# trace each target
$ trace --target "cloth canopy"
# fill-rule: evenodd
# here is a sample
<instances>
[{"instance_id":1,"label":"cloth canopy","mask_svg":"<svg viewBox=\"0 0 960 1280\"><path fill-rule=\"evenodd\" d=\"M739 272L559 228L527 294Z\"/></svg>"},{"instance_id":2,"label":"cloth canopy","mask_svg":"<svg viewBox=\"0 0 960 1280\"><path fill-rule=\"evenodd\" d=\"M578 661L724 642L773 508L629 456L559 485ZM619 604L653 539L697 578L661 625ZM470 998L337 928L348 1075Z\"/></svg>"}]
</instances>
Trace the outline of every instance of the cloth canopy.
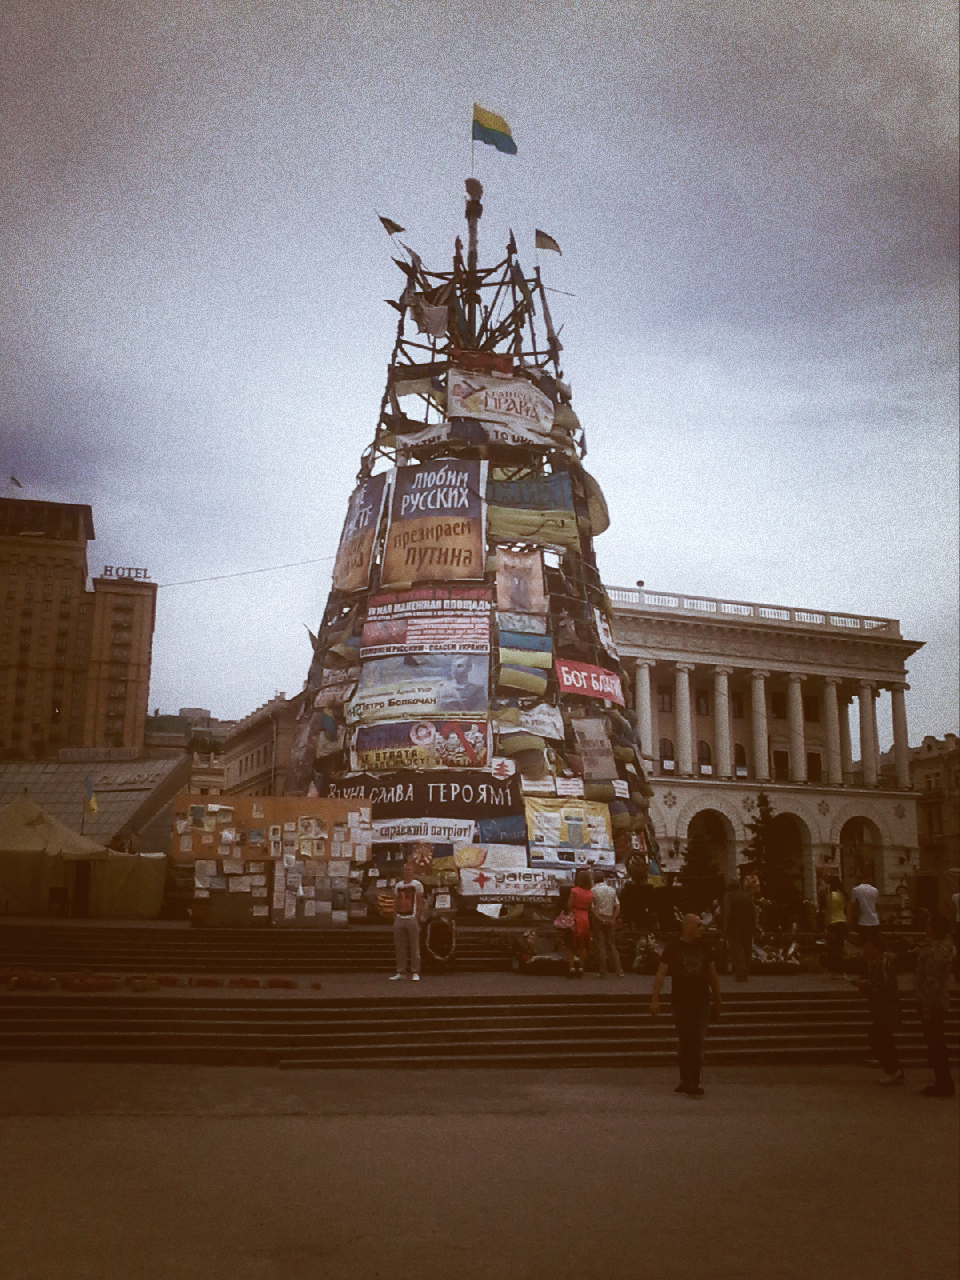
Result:
<instances>
[{"instance_id":1,"label":"cloth canopy","mask_svg":"<svg viewBox=\"0 0 960 1280\"><path fill-rule=\"evenodd\" d=\"M25 794L0 809L0 855L8 853L43 853L51 857L59 856L67 860L105 859L109 853L104 846L72 830L44 810Z\"/></svg>"}]
</instances>

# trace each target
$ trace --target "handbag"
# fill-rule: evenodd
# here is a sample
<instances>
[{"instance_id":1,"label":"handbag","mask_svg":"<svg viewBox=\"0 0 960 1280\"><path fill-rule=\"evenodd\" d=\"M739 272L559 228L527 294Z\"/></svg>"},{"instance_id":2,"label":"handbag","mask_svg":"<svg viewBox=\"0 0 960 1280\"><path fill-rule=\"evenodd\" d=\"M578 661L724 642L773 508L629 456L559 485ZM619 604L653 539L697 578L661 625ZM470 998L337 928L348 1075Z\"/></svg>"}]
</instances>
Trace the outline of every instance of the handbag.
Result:
<instances>
[{"instance_id":1,"label":"handbag","mask_svg":"<svg viewBox=\"0 0 960 1280\"><path fill-rule=\"evenodd\" d=\"M554 927L564 930L574 928L575 922L573 914L568 911L560 911L553 921Z\"/></svg>"}]
</instances>

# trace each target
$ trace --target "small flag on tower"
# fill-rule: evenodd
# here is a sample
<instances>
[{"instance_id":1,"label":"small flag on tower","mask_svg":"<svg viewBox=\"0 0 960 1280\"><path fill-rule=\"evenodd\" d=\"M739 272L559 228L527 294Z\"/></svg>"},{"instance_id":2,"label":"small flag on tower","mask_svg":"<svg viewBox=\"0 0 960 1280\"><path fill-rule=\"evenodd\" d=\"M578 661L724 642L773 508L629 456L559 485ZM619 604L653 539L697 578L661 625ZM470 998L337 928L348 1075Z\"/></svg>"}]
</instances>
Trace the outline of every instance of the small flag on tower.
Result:
<instances>
[{"instance_id":1,"label":"small flag on tower","mask_svg":"<svg viewBox=\"0 0 960 1280\"><path fill-rule=\"evenodd\" d=\"M475 103L473 107L472 140L483 142L506 154L517 154L517 147L512 137L510 127L502 117L481 107Z\"/></svg>"},{"instance_id":2,"label":"small flag on tower","mask_svg":"<svg viewBox=\"0 0 960 1280\"><path fill-rule=\"evenodd\" d=\"M405 231L404 227L390 219L381 215L377 215L387 233L391 236Z\"/></svg>"},{"instance_id":3,"label":"small flag on tower","mask_svg":"<svg viewBox=\"0 0 960 1280\"><path fill-rule=\"evenodd\" d=\"M556 240L551 236L539 229L535 229L535 248L550 250L562 254L560 247Z\"/></svg>"},{"instance_id":4,"label":"small flag on tower","mask_svg":"<svg viewBox=\"0 0 960 1280\"><path fill-rule=\"evenodd\" d=\"M10 483L20 490L23 487L21 483L15 476L11 475L10 478Z\"/></svg>"}]
</instances>

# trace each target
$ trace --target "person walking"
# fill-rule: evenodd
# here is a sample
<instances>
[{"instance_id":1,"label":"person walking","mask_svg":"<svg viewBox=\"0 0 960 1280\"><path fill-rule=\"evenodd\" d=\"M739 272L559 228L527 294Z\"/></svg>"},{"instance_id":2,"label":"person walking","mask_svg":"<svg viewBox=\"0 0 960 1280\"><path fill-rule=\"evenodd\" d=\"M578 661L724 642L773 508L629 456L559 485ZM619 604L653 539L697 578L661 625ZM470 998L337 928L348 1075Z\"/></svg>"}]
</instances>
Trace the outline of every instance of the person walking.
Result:
<instances>
[{"instance_id":1,"label":"person walking","mask_svg":"<svg viewBox=\"0 0 960 1280\"><path fill-rule=\"evenodd\" d=\"M851 891L848 909L848 917L850 925L857 929L861 947L869 935L880 936L880 921L877 911L878 889L869 878L866 878Z\"/></svg>"},{"instance_id":2,"label":"person walking","mask_svg":"<svg viewBox=\"0 0 960 1280\"><path fill-rule=\"evenodd\" d=\"M754 894L734 882L730 886L724 897L722 916L723 920L723 936L727 946L736 981L747 982L752 956L753 938L756 928L756 911Z\"/></svg>"},{"instance_id":3,"label":"person walking","mask_svg":"<svg viewBox=\"0 0 960 1280\"><path fill-rule=\"evenodd\" d=\"M671 1006L678 1037L678 1056L680 1080L675 1092L698 1098L703 1096L704 1091L700 1084L705 1036L709 1020L711 1000L715 1017L719 1018L722 1005L719 981L710 947L702 937L702 923L696 914L687 914L683 919L681 936L666 943L652 988L650 1010L651 1016L657 1018L660 1012L659 996L665 977L671 977Z\"/></svg>"},{"instance_id":4,"label":"person walking","mask_svg":"<svg viewBox=\"0 0 960 1280\"><path fill-rule=\"evenodd\" d=\"M943 916L938 913L929 916L924 941L919 949L914 977L914 997L917 1004L930 1067L934 1073L934 1082L920 1090L924 1097L953 1097L956 1090L950 1069L944 1029L945 1020L949 1005L950 976L955 949L949 935L949 923Z\"/></svg>"},{"instance_id":5,"label":"person walking","mask_svg":"<svg viewBox=\"0 0 960 1280\"><path fill-rule=\"evenodd\" d=\"M593 934L598 960L598 977L605 980L607 972L607 957L608 951L616 975L620 978L624 976L621 962L616 943L616 931L620 914L620 904L616 890L601 874L593 887L592 920Z\"/></svg>"},{"instance_id":6,"label":"person walking","mask_svg":"<svg viewBox=\"0 0 960 1280\"><path fill-rule=\"evenodd\" d=\"M847 936L849 899L839 875L834 871L826 883L824 895L824 920L827 949L827 958L828 970L832 978L840 978L843 973L843 954Z\"/></svg>"},{"instance_id":7,"label":"person walking","mask_svg":"<svg viewBox=\"0 0 960 1280\"><path fill-rule=\"evenodd\" d=\"M571 943L573 971L578 979L583 977L586 958L590 945L590 911L593 901L591 873L584 868L576 873L575 882L568 901L568 911L573 920Z\"/></svg>"},{"instance_id":8,"label":"person walking","mask_svg":"<svg viewBox=\"0 0 960 1280\"><path fill-rule=\"evenodd\" d=\"M871 1050L881 1066L883 1073L877 1081L882 1085L903 1085L904 1076L894 1038L900 1012L898 983L891 956L884 953L882 939L871 932L864 940L863 949L866 972L865 976L854 979L854 984L866 994L871 1016L868 1039Z\"/></svg>"},{"instance_id":9,"label":"person walking","mask_svg":"<svg viewBox=\"0 0 960 1280\"><path fill-rule=\"evenodd\" d=\"M420 981L420 921L424 899L423 883L414 878L414 866L409 860L403 867L403 879L395 885L394 935L397 972L391 977L391 981L403 980L408 970L413 981Z\"/></svg>"}]
</instances>

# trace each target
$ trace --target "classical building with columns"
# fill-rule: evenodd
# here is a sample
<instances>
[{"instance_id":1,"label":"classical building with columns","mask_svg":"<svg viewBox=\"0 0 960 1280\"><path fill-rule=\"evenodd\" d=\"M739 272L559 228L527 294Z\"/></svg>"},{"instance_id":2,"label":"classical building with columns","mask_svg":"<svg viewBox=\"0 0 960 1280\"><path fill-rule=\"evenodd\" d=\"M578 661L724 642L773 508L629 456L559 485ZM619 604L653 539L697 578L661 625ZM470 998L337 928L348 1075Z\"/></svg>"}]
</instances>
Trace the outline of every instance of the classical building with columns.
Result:
<instances>
[{"instance_id":1,"label":"classical building with columns","mask_svg":"<svg viewBox=\"0 0 960 1280\"><path fill-rule=\"evenodd\" d=\"M872 871L883 894L905 889L918 864L916 806L911 787L905 706L906 661L923 643L903 639L896 620L608 586L615 613L615 636L632 688L642 747L654 791L650 810L666 869L678 869L692 831L705 833L731 876L751 835L747 827L761 789L769 796L784 838L802 868L805 896L813 897L819 868L837 867L850 885ZM876 699L889 689L896 783L880 780ZM855 703L859 761L855 770L850 724L850 706Z\"/></svg>"}]
</instances>

